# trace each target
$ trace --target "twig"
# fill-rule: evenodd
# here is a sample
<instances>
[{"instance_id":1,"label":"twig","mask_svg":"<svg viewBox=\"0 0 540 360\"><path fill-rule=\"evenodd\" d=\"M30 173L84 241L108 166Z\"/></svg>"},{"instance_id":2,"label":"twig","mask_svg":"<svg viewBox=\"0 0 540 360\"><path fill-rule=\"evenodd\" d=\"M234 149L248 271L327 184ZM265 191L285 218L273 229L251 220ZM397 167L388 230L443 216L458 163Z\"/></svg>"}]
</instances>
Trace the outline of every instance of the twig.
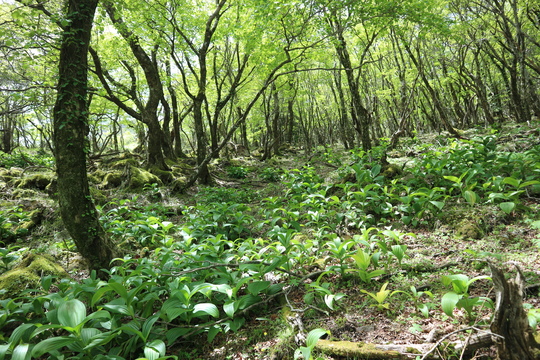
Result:
<instances>
[{"instance_id":1,"label":"twig","mask_svg":"<svg viewBox=\"0 0 540 360\"><path fill-rule=\"evenodd\" d=\"M421 359L421 360L425 360L429 354L430 354L438 348L444 340L457 333L472 330L478 331L478 332L482 331L493 336L503 338L503 337L497 334L495 334L489 331L482 330L476 327L473 326L465 328L456 330L442 337L429 351L425 353Z\"/></svg>"}]
</instances>

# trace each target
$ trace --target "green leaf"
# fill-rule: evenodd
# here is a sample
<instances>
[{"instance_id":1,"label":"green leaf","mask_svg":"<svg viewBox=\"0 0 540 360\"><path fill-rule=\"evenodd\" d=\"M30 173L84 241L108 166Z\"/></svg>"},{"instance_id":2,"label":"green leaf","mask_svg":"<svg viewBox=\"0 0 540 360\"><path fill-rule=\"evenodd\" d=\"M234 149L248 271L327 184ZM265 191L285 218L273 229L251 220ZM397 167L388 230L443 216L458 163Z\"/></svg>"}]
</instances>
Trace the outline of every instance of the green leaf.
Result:
<instances>
[{"instance_id":1,"label":"green leaf","mask_svg":"<svg viewBox=\"0 0 540 360\"><path fill-rule=\"evenodd\" d=\"M61 325L71 327L75 327L83 322L86 317L86 308L84 304L79 300L75 299L71 299L61 304L58 309L58 319Z\"/></svg>"},{"instance_id":2,"label":"green leaf","mask_svg":"<svg viewBox=\"0 0 540 360\"><path fill-rule=\"evenodd\" d=\"M212 316L215 318L219 317L219 311L216 305L212 303L199 303L201 304L196 304L194 307L193 315L195 316L199 316L202 314L200 313Z\"/></svg>"},{"instance_id":3,"label":"green leaf","mask_svg":"<svg viewBox=\"0 0 540 360\"><path fill-rule=\"evenodd\" d=\"M503 181L503 183L508 184L517 188L519 188L520 182L521 181L512 177L506 177Z\"/></svg>"},{"instance_id":4,"label":"green leaf","mask_svg":"<svg viewBox=\"0 0 540 360\"><path fill-rule=\"evenodd\" d=\"M145 357L149 360L155 360L165 355L166 349L165 343L161 340L157 339L152 341L145 346L144 351Z\"/></svg>"},{"instance_id":5,"label":"green leaf","mask_svg":"<svg viewBox=\"0 0 540 360\"><path fill-rule=\"evenodd\" d=\"M506 214L510 214L514 209L516 205L514 202L503 202L499 204L499 206Z\"/></svg>"},{"instance_id":6,"label":"green leaf","mask_svg":"<svg viewBox=\"0 0 540 360\"><path fill-rule=\"evenodd\" d=\"M449 292L444 295L443 296L441 300L441 305L443 310L445 314L451 317L453 317L453 312L456 307L456 305L460 299L462 297L454 292Z\"/></svg>"},{"instance_id":7,"label":"green leaf","mask_svg":"<svg viewBox=\"0 0 540 360\"><path fill-rule=\"evenodd\" d=\"M462 180L457 177L453 176L444 176L443 175L444 179L449 180L455 183L460 183L461 181Z\"/></svg>"},{"instance_id":8,"label":"green leaf","mask_svg":"<svg viewBox=\"0 0 540 360\"><path fill-rule=\"evenodd\" d=\"M476 202L477 197L476 193L470 190L467 190L463 192L463 196L469 205L473 206Z\"/></svg>"},{"instance_id":9,"label":"green leaf","mask_svg":"<svg viewBox=\"0 0 540 360\"><path fill-rule=\"evenodd\" d=\"M232 318L233 317L236 310L235 303L235 301L229 301L223 305L223 309L226 315Z\"/></svg>"},{"instance_id":10,"label":"green leaf","mask_svg":"<svg viewBox=\"0 0 540 360\"><path fill-rule=\"evenodd\" d=\"M219 326L214 326L208 330L207 339L207 340L209 343L212 342L216 335L221 332L221 330Z\"/></svg>"},{"instance_id":11,"label":"green leaf","mask_svg":"<svg viewBox=\"0 0 540 360\"><path fill-rule=\"evenodd\" d=\"M167 331L165 335L169 344L173 343L175 341L180 337L190 332L193 329L188 328L184 328L178 327L177 328L173 328Z\"/></svg>"},{"instance_id":12,"label":"green leaf","mask_svg":"<svg viewBox=\"0 0 540 360\"><path fill-rule=\"evenodd\" d=\"M306 346L310 348L313 348L321 337L327 334L331 333L327 330L319 328L316 329L312 330L307 334L306 342Z\"/></svg>"},{"instance_id":13,"label":"green leaf","mask_svg":"<svg viewBox=\"0 0 540 360\"><path fill-rule=\"evenodd\" d=\"M271 284L270 281L256 281L249 284L248 284L247 288L248 292L252 294L253 295L257 295L268 288Z\"/></svg>"},{"instance_id":14,"label":"green leaf","mask_svg":"<svg viewBox=\"0 0 540 360\"><path fill-rule=\"evenodd\" d=\"M445 203L446 202L438 201L429 201L429 202L440 210L444 207Z\"/></svg>"},{"instance_id":15,"label":"green leaf","mask_svg":"<svg viewBox=\"0 0 540 360\"><path fill-rule=\"evenodd\" d=\"M61 337L55 337L46 339L36 344L32 350L32 357L38 358L49 352L56 350L69 345L77 341L77 339L71 336L63 336Z\"/></svg>"},{"instance_id":16,"label":"green leaf","mask_svg":"<svg viewBox=\"0 0 540 360\"><path fill-rule=\"evenodd\" d=\"M153 315L146 320L143 325L142 328L143 341L147 341L149 335L155 322L158 320L159 316L160 315Z\"/></svg>"},{"instance_id":17,"label":"green leaf","mask_svg":"<svg viewBox=\"0 0 540 360\"><path fill-rule=\"evenodd\" d=\"M29 350L29 344L18 344L13 351L11 359L14 360L26 360L29 358L27 357Z\"/></svg>"}]
</instances>

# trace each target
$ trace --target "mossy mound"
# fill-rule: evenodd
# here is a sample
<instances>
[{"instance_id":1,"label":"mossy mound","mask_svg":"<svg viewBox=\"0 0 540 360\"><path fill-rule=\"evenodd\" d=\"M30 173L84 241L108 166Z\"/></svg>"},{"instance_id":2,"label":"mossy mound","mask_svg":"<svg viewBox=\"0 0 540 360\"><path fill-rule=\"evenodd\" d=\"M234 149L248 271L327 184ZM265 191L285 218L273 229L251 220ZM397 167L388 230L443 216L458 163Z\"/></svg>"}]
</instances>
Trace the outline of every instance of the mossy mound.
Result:
<instances>
[{"instance_id":1,"label":"mossy mound","mask_svg":"<svg viewBox=\"0 0 540 360\"><path fill-rule=\"evenodd\" d=\"M132 158L127 158L119 160L118 160L110 164L109 167L112 169L123 169L130 166L133 167L138 167L139 165L138 161Z\"/></svg>"},{"instance_id":2,"label":"mossy mound","mask_svg":"<svg viewBox=\"0 0 540 360\"><path fill-rule=\"evenodd\" d=\"M172 171L170 171L162 170L156 167L151 167L148 171L153 175L157 176L162 183L171 183L174 181L174 177ZM155 182L159 184L161 183L159 182Z\"/></svg>"},{"instance_id":3,"label":"mossy mound","mask_svg":"<svg viewBox=\"0 0 540 360\"><path fill-rule=\"evenodd\" d=\"M148 171L132 166L130 169L129 183L129 187L134 189L138 189L142 188L146 185L149 185L155 183L159 185L163 184L160 178L156 175Z\"/></svg>"},{"instance_id":4,"label":"mossy mound","mask_svg":"<svg viewBox=\"0 0 540 360\"><path fill-rule=\"evenodd\" d=\"M0 298L4 299L20 295L25 290L38 287L42 276L50 275L64 277L68 276L64 269L51 258L47 256L31 254L26 256L20 264L11 270L1 275L0 276L0 288L2 291Z\"/></svg>"},{"instance_id":5,"label":"mossy mound","mask_svg":"<svg viewBox=\"0 0 540 360\"><path fill-rule=\"evenodd\" d=\"M47 186L51 183L55 175L51 173L38 173L40 174L35 174L24 177L14 184L19 188L30 189L34 189L45 190Z\"/></svg>"},{"instance_id":6,"label":"mossy mound","mask_svg":"<svg viewBox=\"0 0 540 360\"><path fill-rule=\"evenodd\" d=\"M114 171L106 174L103 179L102 183L100 185L101 188L112 188L119 187L122 183L124 179L123 175L121 171Z\"/></svg>"},{"instance_id":7,"label":"mossy mound","mask_svg":"<svg viewBox=\"0 0 540 360\"><path fill-rule=\"evenodd\" d=\"M13 168L7 169L4 168L0 169L0 179L4 180L5 182L9 182L14 179L17 179L21 177L23 173L23 170L19 168Z\"/></svg>"},{"instance_id":8,"label":"mossy mound","mask_svg":"<svg viewBox=\"0 0 540 360\"><path fill-rule=\"evenodd\" d=\"M483 237L484 233L480 227L473 221L469 219L466 219L459 223L456 229L456 234L464 239L480 239Z\"/></svg>"}]
</instances>

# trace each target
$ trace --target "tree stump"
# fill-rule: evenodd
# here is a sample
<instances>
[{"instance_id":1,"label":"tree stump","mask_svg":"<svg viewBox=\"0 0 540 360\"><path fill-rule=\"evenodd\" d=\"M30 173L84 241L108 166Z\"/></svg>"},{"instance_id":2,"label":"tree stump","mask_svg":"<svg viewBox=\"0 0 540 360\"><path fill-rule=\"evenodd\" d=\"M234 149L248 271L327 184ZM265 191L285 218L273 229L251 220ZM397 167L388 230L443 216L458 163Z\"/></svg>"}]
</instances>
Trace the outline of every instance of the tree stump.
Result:
<instances>
[{"instance_id":1,"label":"tree stump","mask_svg":"<svg viewBox=\"0 0 540 360\"><path fill-rule=\"evenodd\" d=\"M491 332L500 336L494 336L493 339L497 346L499 360L520 360L537 359L534 349L538 349L539 345L534 338L533 331L530 327L528 321L527 314L524 309L522 300L523 296L524 282L523 276L519 268L517 268L517 274L515 279L506 280L503 271L490 263L490 267L495 288L496 300L493 319L491 325Z\"/></svg>"}]
</instances>

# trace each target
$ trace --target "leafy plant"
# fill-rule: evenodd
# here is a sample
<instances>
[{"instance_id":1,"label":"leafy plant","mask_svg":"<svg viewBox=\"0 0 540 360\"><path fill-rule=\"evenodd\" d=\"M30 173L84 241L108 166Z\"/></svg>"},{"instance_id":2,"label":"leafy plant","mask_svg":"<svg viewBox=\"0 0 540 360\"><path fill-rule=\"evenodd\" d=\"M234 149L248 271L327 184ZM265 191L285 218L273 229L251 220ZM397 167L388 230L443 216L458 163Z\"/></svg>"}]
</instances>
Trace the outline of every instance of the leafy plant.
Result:
<instances>
[{"instance_id":1,"label":"leafy plant","mask_svg":"<svg viewBox=\"0 0 540 360\"><path fill-rule=\"evenodd\" d=\"M427 290L423 291L418 291L415 286L411 286L410 289L411 293L410 295L414 302L416 307L425 318L429 317L429 310L434 307L435 304L434 304L430 302L424 303L421 301L422 297L426 296L433 300L434 296L432 292Z\"/></svg>"},{"instance_id":2,"label":"leafy plant","mask_svg":"<svg viewBox=\"0 0 540 360\"><path fill-rule=\"evenodd\" d=\"M373 293L363 289L360 291L370 296L374 301L375 299L376 304L370 305L376 307L380 310L390 310L390 304L386 301L393 296L398 293L404 293L400 290L391 291L386 289L388 285L388 281L382 285L380 289L377 293Z\"/></svg>"},{"instance_id":3,"label":"leafy plant","mask_svg":"<svg viewBox=\"0 0 540 360\"><path fill-rule=\"evenodd\" d=\"M281 169L277 168L275 168L267 167L261 171L260 176L263 180L270 182L278 182L281 178Z\"/></svg>"},{"instance_id":4,"label":"leafy plant","mask_svg":"<svg viewBox=\"0 0 540 360\"><path fill-rule=\"evenodd\" d=\"M492 308L493 304L492 300L486 297L473 297L468 294L468 291L471 284L479 280L486 279L492 279L487 276L478 276L471 279L467 276L462 274L458 274L454 275L443 275L441 280L445 286L451 286L453 290L443 295L441 302L442 308L445 314L453 318L453 313L454 309L462 309L466 311L469 319L473 319L473 308L477 306L484 306Z\"/></svg>"},{"instance_id":5,"label":"leafy plant","mask_svg":"<svg viewBox=\"0 0 540 360\"><path fill-rule=\"evenodd\" d=\"M231 166L227 168L227 175L232 178L238 179L242 179L246 178L248 174L248 170L244 167L240 166Z\"/></svg>"},{"instance_id":6,"label":"leafy plant","mask_svg":"<svg viewBox=\"0 0 540 360\"><path fill-rule=\"evenodd\" d=\"M327 330L319 328L312 330L307 334L306 341L306 346L301 346L300 348L296 349L294 355L294 359L299 359L301 355L303 359L308 360L314 359L311 354L314 348L321 337L331 333ZM318 358L317 360L322 360L322 358Z\"/></svg>"}]
</instances>

